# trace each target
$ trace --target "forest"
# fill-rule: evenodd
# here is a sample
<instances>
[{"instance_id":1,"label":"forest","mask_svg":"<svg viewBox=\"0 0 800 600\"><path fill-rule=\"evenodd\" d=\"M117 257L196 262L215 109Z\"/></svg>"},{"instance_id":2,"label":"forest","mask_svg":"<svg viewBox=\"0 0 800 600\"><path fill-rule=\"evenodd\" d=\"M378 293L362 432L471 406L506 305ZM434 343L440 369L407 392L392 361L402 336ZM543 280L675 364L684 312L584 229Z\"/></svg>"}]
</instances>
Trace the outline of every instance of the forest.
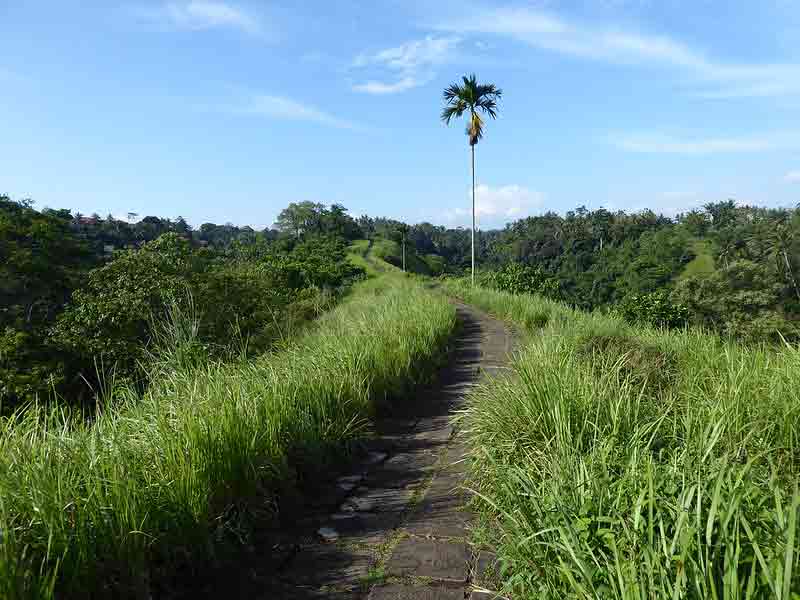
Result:
<instances>
[{"instance_id":1,"label":"forest","mask_svg":"<svg viewBox=\"0 0 800 600\"><path fill-rule=\"evenodd\" d=\"M108 381L136 380L139 361L155 336L153 317L162 318L168 306L201 314L198 339L216 356L246 351L260 353L324 308L360 271L344 258L346 245L359 238L378 240L375 249L386 261L401 267L401 244L406 246L408 270L428 275L461 275L469 264L469 231L424 223L411 225L387 218L351 217L344 206L305 202L292 204L280 213L273 228L257 231L249 227L205 223L195 230L181 216L174 220L148 216L136 222L94 215L88 217L65 209L36 210L31 202L0 197L0 401L6 412L21 403L54 395L73 404L90 406ZM730 199L670 218L648 211L629 213L579 208L564 215L549 213L517 220L503 229L479 232L477 252L481 283L504 291L538 293L580 309L615 311L630 321L670 327L701 326L719 334L751 342L797 340L800 297L796 273L800 267L800 210L740 206Z\"/></svg>"},{"instance_id":2,"label":"forest","mask_svg":"<svg viewBox=\"0 0 800 600\"><path fill-rule=\"evenodd\" d=\"M720 334L754 342L796 338L800 300L797 276L800 265L800 212L796 209L770 209L739 205L729 199L669 218L649 210L633 213L579 208L563 216L553 213L525 218L507 225L504 229L481 232L478 239L479 264L487 271L485 283L513 292L536 292L581 309L619 310L630 320L670 326L700 325ZM408 238L420 256L436 253L445 259L446 269L457 272L469 266L469 230L455 230L423 224L410 227Z\"/></svg>"}]
</instances>

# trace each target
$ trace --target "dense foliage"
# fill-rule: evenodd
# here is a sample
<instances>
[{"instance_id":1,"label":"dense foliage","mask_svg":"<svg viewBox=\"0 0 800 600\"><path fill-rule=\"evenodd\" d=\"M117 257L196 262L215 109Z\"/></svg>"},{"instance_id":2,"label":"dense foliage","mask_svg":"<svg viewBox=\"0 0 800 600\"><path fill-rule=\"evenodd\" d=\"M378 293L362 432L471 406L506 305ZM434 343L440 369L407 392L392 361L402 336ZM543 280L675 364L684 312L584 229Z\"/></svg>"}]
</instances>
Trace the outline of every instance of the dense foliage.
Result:
<instances>
[{"instance_id":1,"label":"dense foliage","mask_svg":"<svg viewBox=\"0 0 800 600\"><path fill-rule=\"evenodd\" d=\"M662 290L640 295L628 295L617 307L620 315L629 323L649 325L654 327L673 328L684 327L688 322L691 313L686 307L672 299L666 291Z\"/></svg>"},{"instance_id":2,"label":"dense foliage","mask_svg":"<svg viewBox=\"0 0 800 600\"><path fill-rule=\"evenodd\" d=\"M190 303L200 317L200 340L215 354L239 350L244 345L261 350L325 306L330 291L358 274L344 257L346 243L363 237L372 240L372 255L401 267L404 245L407 270L424 274L461 273L469 265L470 237L468 229L448 229L424 223L411 226L392 219L349 216L343 206L304 202L292 204L279 214L274 231L205 223L194 231L183 218L172 220L148 216L135 223L113 218L88 217L65 210L34 210L30 204L0 197L0 400L6 408L55 392L72 399L93 398L100 375L135 376L136 366L151 335L150 321L176 302L184 311ZM630 214L580 208L563 216L553 213L518 220L501 230L479 232L477 249L483 285L516 293L537 293L579 308L614 310L631 322L673 327L696 323L724 335L750 341L798 339L800 307L800 211L739 206L728 200L671 219L648 211Z\"/></svg>"},{"instance_id":3,"label":"dense foliage","mask_svg":"<svg viewBox=\"0 0 800 600\"><path fill-rule=\"evenodd\" d=\"M509 263L498 269L483 273L478 282L482 285L516 294L539 294L552 297L558 295L558 284L556 280L546 274L541 266L535 267L518 263Z\"/></svg>"},{"instance_id":4,"label":"dense foliage","mask_svg":"<svg viewBox=\"0 0 800 600\"><path fill-rule=\"evenodd\" d=\"M73 403L90 404L107 380L135 380L141 376L141 362L156 332L153 327L173 310L196 317L197 341L205 351L217 356L244 351L259 352L287 336L291 330L328 307L337 290L364 272L346 260L346 244L359 228L340 206L329 211L318 205L321 225L299 235L239 230L237 236L210 236L216 229L206 224L196 233L181 219L175 222L148 216L136 224L71 215L68 211L35 211L29 203L16 203L4 197L0 199L0 402L6 410L25 402L57 395Z\"/></svg>"},{"instance_id":5,"label":"dense foliage","mask_svg":"<svg viewBox=\"0 0 800 600\"><path fill-rule=\"evenodd\" d=\"M623 312L634 320L675 325L684 319L730 336L748 340L797 339L800 310L800 285L797 280L800 263L800 210L756 208L727 201L707 205L703 210L692 211L672 219L647 211L632 214L580 208L563 216L553 213L521 219L500 230L480 232L477 252L482 268L498 272L483 280L489 285L503 290L522 291L525 287L583 309L625 307ZM408 241L419 255L434 253L446 259L445 271L459 274L469 265L469 230L447 229L425 223L409 228ZM394 224L383 220L365 220L361 228L379 235ZM548 284L539 290L537 281ZM655 314L666 310L673 314Z\"/></svg>"},{"instance_id":6,"label":"dense foliage","mask_svg":"<svg viewBox=\"0 0 800 600\"><path fill-rule=\"evenodd\" d=\"M48 335L48 329L74 289L79 285L82 275L95 263L82 240L73 234L70 228L71 216L63 211L34 211L29 203L15 203L0 195L0 403L16 398L29 398L46 391L64 378L64 364Z\"/></svg>"}]
</instances>

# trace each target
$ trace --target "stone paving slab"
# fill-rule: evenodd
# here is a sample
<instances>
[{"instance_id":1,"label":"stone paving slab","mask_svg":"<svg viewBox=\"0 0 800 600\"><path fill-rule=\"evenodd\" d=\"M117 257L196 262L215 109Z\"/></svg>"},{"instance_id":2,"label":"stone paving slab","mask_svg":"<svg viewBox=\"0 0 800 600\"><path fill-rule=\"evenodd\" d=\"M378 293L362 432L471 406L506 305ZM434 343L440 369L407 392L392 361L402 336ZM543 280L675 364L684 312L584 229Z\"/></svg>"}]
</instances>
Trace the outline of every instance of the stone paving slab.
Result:
<instances>
[{"instance_id":1,"label":"stone paving slab","mask_svg":"<svg viewBox=\"0 0 800 600\"><path fill-rule=\"evenodd\" d=\"M228 600L238 599L247 600L358 600L362 595L360 591L349 590L322 590L314 588L281 584L274 582L269 582L248 590L246 594L231 594L229 588L214 596L215 598L224 597Z\"/></svg>"},{"instance_id":2,"label":"stone paving slab","mask_svg":"<svg viewBox=\"0 0 800 600\"><path fill-rule=\"evenodd\" d=\"M466 544L462 543L445 542L415 538L405 538L395 547L388 562L386 571L388 575L401 577L411 575L419 577L428 577L441 581L463 583L467 581L468 571L469 553Z\"/></svg>"},{"instance_id":3,"label":"stone paving slab","mask_svg":"<svg viewBox=\"0 0 800 600\"><path fill-rule=\"evenodd\" d=\"M450 588L439 586L423 586L402 585L396 584L375 587L369 595L369 600L464 600L465 594L465 588Z\"/></svg>"},{"instance_id":4,"label":"stone paving slab","mask_svg":"<svg viewBox=\"0 0 800 600\"><path fill-rule=\"evenodd\" d=\"M284 580L300 587L304 586L316 588L326 586L343 589L353 589L359 587L375 560L372 553L362 550L356 550L332 544L318 544L300 550L281 575Z\"/></svg>"},{"instance_id":5,"label":"stone paving slab","mask_svg":"<svg viewBox=\"0 0 800 600\"><path fill-rule=\"evenodd\" d=\"M405 510L409 503L413 495L413 490L409 488L373 488L361 487L341 506L341 511L366 512L401 512Z\"/></svg>"},{"instance_id":6,"label":"stone paving slab","mask_svg":"<svg viewBox=\"0 0 800 600\"><path fill-rule=\"evenodd\" d=\"M334 531L336 535L327 535L329 540L354 544L374 545L383 543L392 530L398 526L401 516L401 511L372 513L366 512L348 512L344 511L332 514L322 527L328 531Z\"/></svg>"},{"instance_id":7,"label":"stone paving slab","mask_svg":"<svg viewBox=\"0 0 800 600\"><path fill-rule=\"evenodd\" d=\"M402 525L402 530L412 535L423 537L444 538L464 538L467 534L467 526L472 517L471 513L463 509L457 504L446 504L423 501L418 511L409 516L408 520Z\"/></svg>"},{"instance_id":8,"label":"stone paving slab","mask_svg":"<svg viewBox=\"0 0 800 600\"><path fill-rule=\"evenodd\" d=\"M431 483L426 495L431 498L453 498L463 503L465 499L463 486L465 475L457 471L452 471L448 469L439 472Z\"/></svg>"},{"instance_id":9,"label":"stone paving slab","mask_svg":"<svg viewBox=\"0 0 800 600\"><path fill-rule=\"evenodd\" d=\"M416 485L430 476L437 459L437 455L421 452L398 454L387 460L380 468L368 474L364 484L368 487L391 487L398 488Z\"/></svg>"}]
</instances>

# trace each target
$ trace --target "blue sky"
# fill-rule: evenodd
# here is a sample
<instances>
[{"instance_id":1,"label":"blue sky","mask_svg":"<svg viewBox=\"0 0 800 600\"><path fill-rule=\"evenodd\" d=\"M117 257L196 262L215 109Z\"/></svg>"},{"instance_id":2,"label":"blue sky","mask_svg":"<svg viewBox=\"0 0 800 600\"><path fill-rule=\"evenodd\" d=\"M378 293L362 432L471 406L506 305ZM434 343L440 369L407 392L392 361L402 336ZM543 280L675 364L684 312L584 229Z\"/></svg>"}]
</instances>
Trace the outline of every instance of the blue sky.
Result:
<instances>
[{"instance_id":1,"label":"blue sky","mask_svg":"<svg viewBox=\"0 0 800 600\"><path fill-rule=\"evenodd\" d=\"M477 148L479 223L485 228L547 210L565 211L580 205L632 210L648 207L671 214L726 197L766 206L788 206L800 201L800 5L793 1L621 0L503 3L404 1L269 2L248 0L0 1L0 193L33 198L38 206L69 207L84 213L184 216L195 226L207 221L265 226L290 202L305 200L344 204L351 212L462 226L469 221L469 153L463 126L440 124L441 89L468 71L504 89L500 115Z\"/></svg>"}]
</instances>

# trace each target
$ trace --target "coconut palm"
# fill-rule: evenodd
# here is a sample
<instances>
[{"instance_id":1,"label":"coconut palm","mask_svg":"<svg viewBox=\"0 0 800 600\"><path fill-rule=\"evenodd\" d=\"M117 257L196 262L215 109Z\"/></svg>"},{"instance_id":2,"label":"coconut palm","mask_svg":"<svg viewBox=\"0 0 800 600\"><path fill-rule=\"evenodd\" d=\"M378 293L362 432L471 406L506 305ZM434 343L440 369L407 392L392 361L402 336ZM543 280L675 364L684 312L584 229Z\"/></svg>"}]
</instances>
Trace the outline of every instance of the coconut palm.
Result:
<instances>
[{"instance_id":1,"label":"coconut palm","mask_svg":"<svg viewBox=\"0 0 800 600\"><path fill-rule=\"evenodd\" d=\"M486 114L495 120L497 113L497 102L503 92L493 84L479 84L475 74L462 77L463 84L455 83L447 87L443 93L445 105L440 118L447 124L455 117L460 117L467 112L469 120L466 129L471 150L472 180L472 222L471 245L471 279L474 287L475 267L475 146L483 136L484 124L481 113Z\"/></svg>"}]
</instances>

